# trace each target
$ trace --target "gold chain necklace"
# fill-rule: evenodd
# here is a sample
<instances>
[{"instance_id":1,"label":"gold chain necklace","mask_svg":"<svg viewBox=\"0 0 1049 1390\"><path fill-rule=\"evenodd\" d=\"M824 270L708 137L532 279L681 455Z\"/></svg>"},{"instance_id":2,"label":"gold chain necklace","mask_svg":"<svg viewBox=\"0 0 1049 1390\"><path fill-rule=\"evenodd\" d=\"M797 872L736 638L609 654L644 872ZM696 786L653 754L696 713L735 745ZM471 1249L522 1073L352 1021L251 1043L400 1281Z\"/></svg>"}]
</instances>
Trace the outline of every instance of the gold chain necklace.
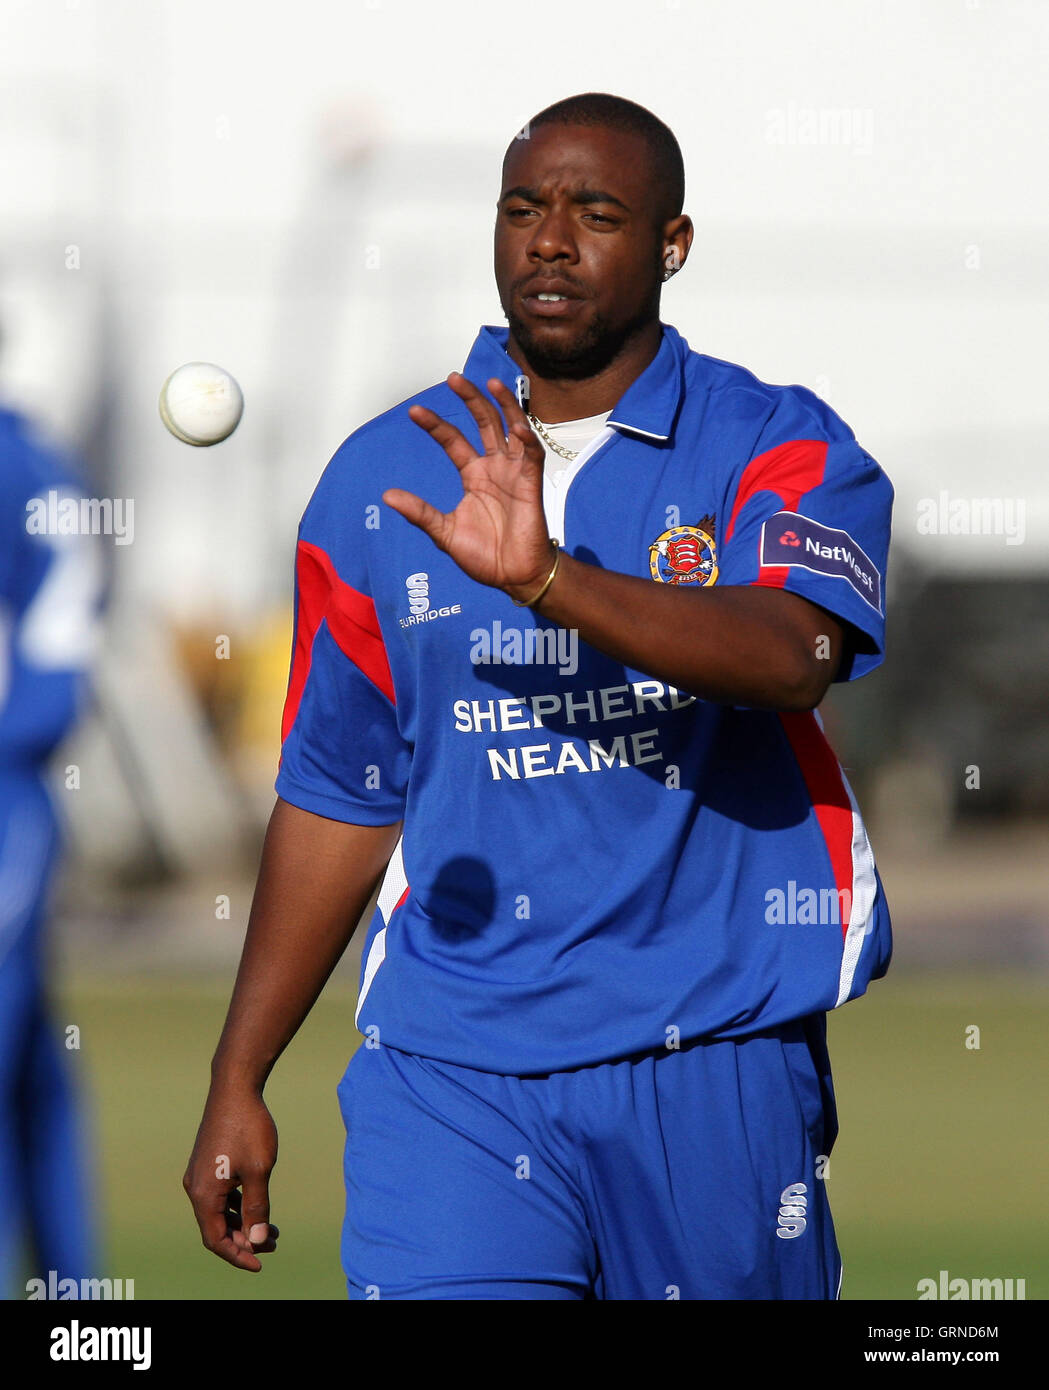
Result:
<instances>
[{"instance_id":1,"label":"gold chain necklace","mask_svg":"<svg viewBox=\"0 0 1049 1390\"><path fill-rule=\"evenodd\" d=\"M527 418L540 436L555 453L568 460L573 460L578 456L579 450L573 451L567 449L552 438L546 431L541 423L531 412L527 412Z\"/></svg>"}]
</instances>

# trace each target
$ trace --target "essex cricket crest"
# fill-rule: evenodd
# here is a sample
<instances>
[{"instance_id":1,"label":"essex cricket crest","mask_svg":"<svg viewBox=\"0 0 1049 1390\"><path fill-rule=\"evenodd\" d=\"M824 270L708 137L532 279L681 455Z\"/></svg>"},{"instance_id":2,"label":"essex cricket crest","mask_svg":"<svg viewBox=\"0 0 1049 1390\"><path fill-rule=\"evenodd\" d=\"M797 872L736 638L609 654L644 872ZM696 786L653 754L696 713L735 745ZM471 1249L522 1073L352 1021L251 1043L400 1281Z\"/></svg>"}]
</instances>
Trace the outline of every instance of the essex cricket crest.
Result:
<instances>
[{"instance_id":1,"label":"essex cricket crest","mask_svg":"<svg viewBox=\"0 0 1049 1390\"><path fill-rule=\"evenodd\" d=\"M702 519L697 526L676 526L664 532L649 547L650 570L653 580L677 585L682 584L714 585L718 574L715 544L715 520L712 515Z\"/></svg>"}]
</instances>

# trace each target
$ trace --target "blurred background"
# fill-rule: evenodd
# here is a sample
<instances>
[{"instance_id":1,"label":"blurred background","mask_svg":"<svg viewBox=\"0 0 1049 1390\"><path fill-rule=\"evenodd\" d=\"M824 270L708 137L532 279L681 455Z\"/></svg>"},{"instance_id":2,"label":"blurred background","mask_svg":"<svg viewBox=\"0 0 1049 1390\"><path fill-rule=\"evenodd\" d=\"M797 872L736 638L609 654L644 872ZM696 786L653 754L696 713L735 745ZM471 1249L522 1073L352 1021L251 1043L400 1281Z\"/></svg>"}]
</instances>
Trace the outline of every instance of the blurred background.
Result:
<instances>
[{"instance_id":1,"label":"blurred background","mask_svg":"<svg viewBox=\"0 0 1049 1390\"><path fill-rule=\"evenodd\" d=\"M0 0L0 404L28 418L44 445L80 468L88 495L133 503L133 539L99 538L107 602L84 715L59 748L48 775L66 840L49 922L55 1020L85 1105L105 1276L134 1280L136 1298L340 1298L341 1129L334 1089L358 1038L352 1022L358 958L353 948L269 1084L282 1147L271 1190L281 1249L253 1279L205 1254L181 1186L239 953L275 777L290 645L293 548L297 521L329 456L357 425L461 366L481 323L503 324L490 266L501 153L532 113L573 92L606 90L649 106L680 139L696 239L686 267L664 293L662 314L697 350L815 390L847 420L896 485L887 660L876 674L829 697L824 718L865 812L893 913L897 946L891 975L830 1021L842 1130L828 1173L849 1298L914 1299L923 1277L1025 1278L1027 1298L1049 1297L1049 1230L1041 1186L1049 1143L1049 487L1045 475L1049 188L1043 176L1049 11L1035 0L802 0L674 0L491 7L459 0L301 0L292 8L262 0ZM217 361L239 380L247 405L237 433L211 450L185 447L162 429L156 399L166 375L187 360Z\"/></svg>"}]
</instances>

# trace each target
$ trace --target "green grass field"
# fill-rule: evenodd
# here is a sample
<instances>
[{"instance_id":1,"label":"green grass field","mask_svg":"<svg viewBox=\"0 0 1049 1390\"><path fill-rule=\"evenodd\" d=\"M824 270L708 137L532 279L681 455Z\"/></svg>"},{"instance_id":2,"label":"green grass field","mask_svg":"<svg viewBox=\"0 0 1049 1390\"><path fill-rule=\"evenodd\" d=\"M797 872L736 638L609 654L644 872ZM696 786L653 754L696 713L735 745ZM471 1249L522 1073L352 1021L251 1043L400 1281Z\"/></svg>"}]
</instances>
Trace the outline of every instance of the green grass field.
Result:
<instances>
[{"instance_id":1,"label":"green grass field","mask_svg":"<svg viewBox=\"0 0 1049 1390\"><path fill-rule=\"evenodd\" d=\"M1049 1298L1049 1224L1042 1185L1049 1145L1049 984L1035 976L910 975L878 982L868 996L832 1016L829 1030L842 1130L830 1164L829 1189L845 1266L844 1299L913 1299L923 1277L1025 1278L1027 1299ZM358 1037L353 1025L353 993L332 983L273 1075L266 1096L280 1131L280 1155L271 1186L272 1218L281 1228L280 1248L258 1276L236 1271L203 1250L181 1180L207 1088L209 1061L224 1015L228 990L184 979L151 977L131 980L82 979L67 989L56 1015L81 1027L81 1052L70 1054L87 1077L101 1159L101 1199L107 1243L105 1274L135 1281L136 1299L340 1299L345 1295L337 1254L343 1199L341 1173L342 1128L334 1090ZM966 1048L966 1028L980 1028L979 1050Z\"/></svg>"}]
</instances>

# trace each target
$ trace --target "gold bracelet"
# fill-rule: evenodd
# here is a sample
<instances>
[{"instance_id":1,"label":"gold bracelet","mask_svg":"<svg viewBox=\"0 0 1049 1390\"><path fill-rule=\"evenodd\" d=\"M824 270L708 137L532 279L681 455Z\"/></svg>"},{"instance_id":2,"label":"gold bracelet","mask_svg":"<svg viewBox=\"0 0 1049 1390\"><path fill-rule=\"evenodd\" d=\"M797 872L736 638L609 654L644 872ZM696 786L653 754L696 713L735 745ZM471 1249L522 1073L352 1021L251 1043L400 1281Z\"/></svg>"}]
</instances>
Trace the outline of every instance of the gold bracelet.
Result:
<instances>
[{"instance_id":1,"label":"gold bracelet","mask_svg":"<svg viewBox=\"0 0 1049 1390\"><path fill-rule=\"evenodd\" d=\"M546 593L554 579L558 568L560 556L559 541L555 538L550 538L555 551L555 560L549 575L537 594L528 600L521 601L510 599L516 606L532 606L539 602Z\"/></svg>"}]
</instances>

